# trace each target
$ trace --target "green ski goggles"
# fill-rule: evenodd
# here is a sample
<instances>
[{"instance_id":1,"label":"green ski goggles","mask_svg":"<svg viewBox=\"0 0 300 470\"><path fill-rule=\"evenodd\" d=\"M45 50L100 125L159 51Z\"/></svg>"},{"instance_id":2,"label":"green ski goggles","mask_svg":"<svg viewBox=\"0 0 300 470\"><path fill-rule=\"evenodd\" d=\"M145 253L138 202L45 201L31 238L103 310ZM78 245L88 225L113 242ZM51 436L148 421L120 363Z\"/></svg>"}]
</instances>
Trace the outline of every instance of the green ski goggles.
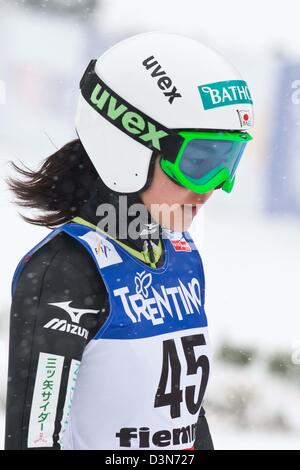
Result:
<instances>
[{"instance_id":1,"label":"green ski goggles","mask_svg":"<svg viewBox=\"0 0 300 470\"><path fill-rule=\"evenodd\" d=\"M177 183L197 193L205 193L218 187L229 193L233 187L235 179L235 173L248 141L253 139L247 132L235 131L217 131L213 132L203 131L181 131L177 133L183 140L176 157L171 160L166 156L162 155L160 162L161 167L166 174Z\"/></svg>"}]
</instances>

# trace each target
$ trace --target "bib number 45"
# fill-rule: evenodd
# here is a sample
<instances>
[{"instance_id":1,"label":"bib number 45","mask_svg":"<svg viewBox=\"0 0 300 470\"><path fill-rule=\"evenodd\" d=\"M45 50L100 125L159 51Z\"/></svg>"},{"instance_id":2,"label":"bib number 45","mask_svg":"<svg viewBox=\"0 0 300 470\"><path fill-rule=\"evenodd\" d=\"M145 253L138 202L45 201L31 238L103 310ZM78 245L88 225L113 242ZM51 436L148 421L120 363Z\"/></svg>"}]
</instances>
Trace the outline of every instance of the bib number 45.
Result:
<instances>
[{"instance_id":1,"label":"bib number 45","mask_svg":"<svg viewBox=\"0 0 300 470\"><path fill-rule=\"evenodd\" d=\"M208 380L209 372L209 361L206 355L201 355L196 358L195 351L195 346L205 346L206 342L203 334L198 334L182 337L181 342L187 366L187 376L194 375L199 376L199 368L202 371L200 387L195 385L186 386L185 389L181 389L181 365L176 346L175 340L171 339L163 341L163 355L161 375L157 391L155 396L154 407L170 406L170 414L173 419L181 416L181 403L185 400L186 406L189 412L194 415L199 411L204 395ZM171 388L171 392L166 392L168 380ZM200 390L196 397L196 389Z\"/></svg>"}]
</instances>

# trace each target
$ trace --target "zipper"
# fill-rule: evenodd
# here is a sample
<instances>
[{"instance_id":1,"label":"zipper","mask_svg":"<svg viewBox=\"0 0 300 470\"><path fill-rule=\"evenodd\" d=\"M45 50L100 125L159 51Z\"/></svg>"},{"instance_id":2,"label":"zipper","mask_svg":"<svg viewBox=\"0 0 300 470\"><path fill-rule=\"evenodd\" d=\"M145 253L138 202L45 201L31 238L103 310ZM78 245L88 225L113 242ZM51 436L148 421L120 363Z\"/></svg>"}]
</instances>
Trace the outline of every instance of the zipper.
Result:
<instances>
[{"instance_id":1,"label":"zipper","mask_svg":"<svg viewBox=\"0 0 300 470\"><path fill-rule=\"evenodd\" d=\"M144 241L143 250L145 261L150 264L150 267L155 268L156 268L155 256L154 255L152 243L148 239Z\"/></svg>"},{"instance_id":2,"label":"zipper","mask_svg":"<svg viewBox=\"0 0 300 470\"><path fill-rule=\"evenodd\" d=\"M152 245L151 240L147 240L148 244L149 257L151 262L151 266L153 263L155 268L156 267L155 258L153 250L153 246Z\"/></svg>"}]
</instances>

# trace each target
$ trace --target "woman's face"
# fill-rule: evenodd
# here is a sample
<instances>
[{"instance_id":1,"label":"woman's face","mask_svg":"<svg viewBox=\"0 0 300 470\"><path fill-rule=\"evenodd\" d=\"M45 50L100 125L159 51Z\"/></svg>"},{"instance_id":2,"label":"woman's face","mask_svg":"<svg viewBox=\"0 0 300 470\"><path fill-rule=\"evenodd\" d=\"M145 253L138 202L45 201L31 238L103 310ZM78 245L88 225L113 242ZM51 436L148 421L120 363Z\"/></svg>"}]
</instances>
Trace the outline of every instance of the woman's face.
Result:
<instances>
[{"instance_id":1,"label":"woman's face","mask_svg":"<svg viewBox=\"0 0 300 470\"><path fill-rule=\"evenodd\" d=\"M213 192L213 190L203 194L198 194L188 189L173 182L163 171L160 166L160 158L156 159L153 179L149 188L141 193L141 199L151 214L152 218L163 227L176 231L183 231L188 229L191 224L193 219L202 205L207 201Z\"/></svg>"}]
</instances>

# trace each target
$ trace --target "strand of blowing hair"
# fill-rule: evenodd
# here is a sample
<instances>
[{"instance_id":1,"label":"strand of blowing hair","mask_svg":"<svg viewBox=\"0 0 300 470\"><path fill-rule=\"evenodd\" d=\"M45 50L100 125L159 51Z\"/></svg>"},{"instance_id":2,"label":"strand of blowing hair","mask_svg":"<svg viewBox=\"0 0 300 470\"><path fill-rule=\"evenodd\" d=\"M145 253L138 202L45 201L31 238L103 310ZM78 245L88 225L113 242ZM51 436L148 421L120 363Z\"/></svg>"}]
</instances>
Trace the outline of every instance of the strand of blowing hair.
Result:
<instances>
[{"instance_id":1,"label":"strand of blowing hair","mask_svg":"<svg viewBox=\"0 0 300 470\"><path fill-rule=\"evenodd\" d=\"M22 167L10 162L13 168L22 179L11 177L7 178L7 184L16 197L15 203L22 207L37 209L42 212L34 217L30 217L20 214L25 221L35 225L50 227L54 227L68 222L79 213L80 207L89 199L92 189L95 185L98 175L82 144L78 138L66 144L60 149L45 159L40 168L36 171L31 170L23 164Z\"/></svg>"}]
</instances>

